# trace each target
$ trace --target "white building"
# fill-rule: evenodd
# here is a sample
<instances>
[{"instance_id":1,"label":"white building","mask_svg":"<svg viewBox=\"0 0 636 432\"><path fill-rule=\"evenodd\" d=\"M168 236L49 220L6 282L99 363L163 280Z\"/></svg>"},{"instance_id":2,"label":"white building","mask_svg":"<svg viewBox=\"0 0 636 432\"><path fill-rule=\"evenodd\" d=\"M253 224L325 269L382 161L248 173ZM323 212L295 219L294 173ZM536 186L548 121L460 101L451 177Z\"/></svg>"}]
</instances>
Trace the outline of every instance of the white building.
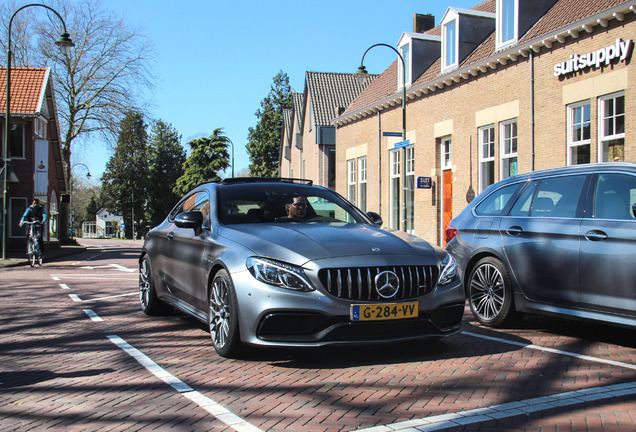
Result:
<instances>
[{"instance_id":1,"label":"white building","mask_svg":"<svg viewBox=\"0 0 636 432\"><path fill-rule=\"evenodd\" d=\"M82 224L82 238L110 238L115 237L120 230L123 231L123 216L114 214L105 208L101 208L96 215L95 221L84 221Z\"/></svg>"}]
</instances>

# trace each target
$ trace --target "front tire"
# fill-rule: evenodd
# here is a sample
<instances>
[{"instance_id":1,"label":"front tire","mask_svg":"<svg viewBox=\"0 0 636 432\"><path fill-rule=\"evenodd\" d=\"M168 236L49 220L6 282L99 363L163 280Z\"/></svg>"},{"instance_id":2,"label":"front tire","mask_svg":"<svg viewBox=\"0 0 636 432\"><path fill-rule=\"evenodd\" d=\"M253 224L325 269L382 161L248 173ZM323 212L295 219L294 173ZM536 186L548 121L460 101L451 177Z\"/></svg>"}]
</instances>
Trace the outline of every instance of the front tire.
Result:
<instances>
[{"instance_id":1,"label":"front tire","mask_svg":"<svg viewBox=\"0 0 636 432\"><path fill-rule=\"evenodd\" d=\"M146 254L140 263L139 272L139 289L141 309L146 314L152 316L163 315L169 312L170 307L161 301L157 296L154 282L152 274L152 269L149 258Z\"/></svg>"},{"instance_id":2,"label":"front tire","mask_svg":"<svg viewBox=\"0 0 636 432\"><path fill-rule=\"evenodd\" d=\"M34 246L34 242L31 238L30 240L29 238L27 248L27 252L29 263L31 267L34 267L37 261L37 254Z\"/></svg>"},{"instance_id":3,"label":"front tire","mask_svg":"<svg viewBox=\"0 0 636 432\"><path fill-rule=\"evenodd\" d=\"M209 315L208 319L211 338L216 351L221 357L234 358L239 357L244 351L244 347L240 339L240 335L238 319L238 311L237 300L232 281L228 272L223 268L214 277L209 290Z\"/></svg>"},{"instance_id":4,"label":"front tire","mask_svg":"<svg viewBox=\"0 0 636 432\"><path fill-rule=\"evenodd\" d=\"M514 309L511 279L510 274L504 264L495 257L485 257L479 261L470 274L468 281L468 298L471 310L474 316L482 325L490 327L501 327L511 323L517 317Z\"/></svg>"}]
</instances>

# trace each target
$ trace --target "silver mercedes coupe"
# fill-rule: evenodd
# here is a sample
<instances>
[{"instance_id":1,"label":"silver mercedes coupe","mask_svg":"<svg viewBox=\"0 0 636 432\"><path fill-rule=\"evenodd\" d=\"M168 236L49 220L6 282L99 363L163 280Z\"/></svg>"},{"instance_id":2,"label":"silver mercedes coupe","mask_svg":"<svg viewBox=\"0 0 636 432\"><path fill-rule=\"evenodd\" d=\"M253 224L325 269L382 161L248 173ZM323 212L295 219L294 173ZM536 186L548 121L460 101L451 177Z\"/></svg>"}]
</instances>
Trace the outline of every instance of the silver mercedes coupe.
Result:
<instances>
[{"instance_id":1,"label":"silver mercedes coupe","mask_svg":"<svg viewBox=\"0 0 636 432\"><path fill-rule=\"evenodd\" d=\"M311 181L275 178L236 178L201 184L185 196L174 208L163 222L148 233L139 260L139 283L141 308L148 315L163 315L174 308L208 324L214 347L221 357L245 356L245 348L251 346L314 347L339 344L366 344L439 338L458 333L464 310L465 297L453 257L446 251L410 234L383 229L380 215L372 212L365 214L332 190L312 185Z\"/></svg>"}]
</instances>

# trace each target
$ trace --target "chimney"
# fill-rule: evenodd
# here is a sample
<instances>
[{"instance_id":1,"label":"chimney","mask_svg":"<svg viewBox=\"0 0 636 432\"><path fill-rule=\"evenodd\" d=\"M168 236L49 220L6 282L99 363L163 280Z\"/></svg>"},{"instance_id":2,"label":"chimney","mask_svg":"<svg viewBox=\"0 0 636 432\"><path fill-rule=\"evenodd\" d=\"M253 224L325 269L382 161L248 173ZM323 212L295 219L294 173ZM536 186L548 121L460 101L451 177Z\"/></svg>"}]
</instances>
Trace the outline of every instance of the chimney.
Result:
<instances>
[{"instance_id":1,"label":"chimney","mask_svg":"<svg viewBox=\"0 0 636 432\"><path fill-rule=\"evenodd\" d=\"M435 17L430 14L419 14L415 13L413 16L413 31L416 33L423 33L435 27Z\"/></svg>"}]
</instances>

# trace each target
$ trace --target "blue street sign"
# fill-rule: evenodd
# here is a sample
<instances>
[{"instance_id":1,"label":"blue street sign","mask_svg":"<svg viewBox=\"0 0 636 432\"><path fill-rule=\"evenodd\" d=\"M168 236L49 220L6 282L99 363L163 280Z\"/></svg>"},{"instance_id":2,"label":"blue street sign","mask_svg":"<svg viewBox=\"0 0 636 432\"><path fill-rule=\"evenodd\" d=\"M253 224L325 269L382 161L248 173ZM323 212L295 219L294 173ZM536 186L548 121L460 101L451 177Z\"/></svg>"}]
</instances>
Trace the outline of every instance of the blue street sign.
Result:
<instances>
[{"instance_id":1,"label":"blue street sign","mask_svg":"<svg viewBox=\"0 0 636 432\"><path fill-rule=\"evenodd\" d=\"M431 189L432 187L432 178L430 177L417 177L417 188Z\"/></svg>"},{"instance_id":2,"label":"blue street sign","mask_svg":"<svg viewBox=\"0 0 636 432\"><path fill-rule=\"evenodd\" d=\"M394 149L396 149L409 146L410 144L410 140L403 140L405 141L398 142L394 144Z\"/></svg>"},{"instance_id":3,"label":"blue street sign","mask_svg":"<svg viewBox=\"0 0 636 432\"><path fill-rule=\"evenodd\" d=\"M402 132L383 132L382 135L388 137L402 137Z\"/></svg>"}]
</instances>

